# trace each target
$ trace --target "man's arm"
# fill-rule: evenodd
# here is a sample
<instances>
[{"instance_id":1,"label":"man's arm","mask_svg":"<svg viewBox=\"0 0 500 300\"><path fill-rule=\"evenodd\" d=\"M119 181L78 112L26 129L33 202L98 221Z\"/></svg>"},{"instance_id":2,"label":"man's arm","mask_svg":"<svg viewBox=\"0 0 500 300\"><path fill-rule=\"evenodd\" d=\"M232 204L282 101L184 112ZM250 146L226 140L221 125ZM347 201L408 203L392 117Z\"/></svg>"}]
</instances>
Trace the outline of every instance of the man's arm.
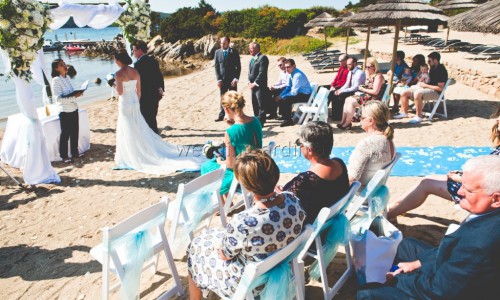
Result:
<instances>
[{"instance_id":1,"label":"man's arm","mask_svg":"<svg viewBox=\"0 0 500 300\"><path fill-rule=\"evenodd\" d=\"M259 72L257 75L257 76L254 81L258 86L267 84L264 81L267 76L269 61L267 57L268 56L262 55L259 64L260 64L259 68Z\"/></svg>"},{"instance_id":2,"label":"man's arm","mask_svg":"<svg viewBox=\"0 0 500 300\"><path fill-rule=\"evenodd\" d=\"M234 54L235 60L235 79L238 80L239 80L241 73L241 63L240 56L237 50L233 49L232 50Z\"/></svg>"},{"instance_id":3,"label":"man's arm","mask_svg":"<svg viewBox=\"0 0 500 300\"><path fill-rule=\"evenodd\" d=\"M364 84L365 82L366 77L364 72L358 69L353 75L351 87L345 87L347 88L342 87L342 91L343 93L348 92L354 92L358 90L360 85ZM348 82L345 83L348 84Z\"/></svg>"},{"instance_id":4,"label":"man's arm","mask_svg":"<svg viewBox=\"0 0 500 300\"><path fill-rule=\"evenodd\" d=\"M445 83L446 82L439 82L437 86L433 85L427 84L424 82L419 82L418 85L423 88L431 89L439 93L443 90Z\"/></svg>"},{"instance_id":5,"label":"man's arm","mask_svg":"<svg viewBox=\"0 0 500 300\"><path fill-rule=\"evenodd\" d=\"M215 65L215 69L216 77L217 81L222 81L222 75L220 71L219 53L220 50L217 50L215 53L215 59L214 57Z\"/></svg>"}]
</instances>

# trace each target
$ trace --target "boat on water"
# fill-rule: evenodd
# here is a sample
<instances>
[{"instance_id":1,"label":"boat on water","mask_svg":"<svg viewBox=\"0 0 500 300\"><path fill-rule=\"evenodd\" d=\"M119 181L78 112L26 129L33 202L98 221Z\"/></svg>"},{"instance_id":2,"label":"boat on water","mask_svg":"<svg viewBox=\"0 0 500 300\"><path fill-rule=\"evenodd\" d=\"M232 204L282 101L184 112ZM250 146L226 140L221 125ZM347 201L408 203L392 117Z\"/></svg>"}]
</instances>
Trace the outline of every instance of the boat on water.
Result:
<instances>
[{"instance_id":1,"label":"boat on water","mask_svg":"<svg viewBox=\"0 0 500 300\"><path fill-rule=\"evenodd\" d=\"M45 39L43 46L43 50L44 52L48 52L59 51L64 48L64 44L62 42L58 41L52 43L52 40L48 39L46 41Z\"/></svg>"},{"instance_id":2,"label":"boat on water","mask_svg":"<svg viewBox=\"0 0 500 300\"><path fill-rule=\"evenodd\" d=\"M66 51L81 51L85 50L85 47L78 45L69 44L64 47Z\"/></svg>"}]
</instances>

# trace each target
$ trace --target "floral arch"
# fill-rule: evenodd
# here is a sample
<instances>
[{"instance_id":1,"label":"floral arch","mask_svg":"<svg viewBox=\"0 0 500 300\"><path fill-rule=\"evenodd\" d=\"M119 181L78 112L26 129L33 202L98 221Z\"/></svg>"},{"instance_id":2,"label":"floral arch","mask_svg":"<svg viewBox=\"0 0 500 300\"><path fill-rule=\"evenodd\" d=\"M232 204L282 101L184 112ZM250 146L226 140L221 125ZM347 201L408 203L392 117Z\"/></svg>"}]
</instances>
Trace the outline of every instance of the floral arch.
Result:
<instances>
[{"instance_id":1,"label":"floral arch","mask_svg":"<svg viewBox=\"0 0 500 300\"><path fill-rule=\"evenodd\" d=\"M62 27L71 16L79 27L88 26L95 29L102 29L116 21L124 31L125 36L129 42L139 39L144 40L149 40L150 16L150 8L147 0L123 0L123 7L115 0L108 0L106 5L99 0L95 1L87 0L72 2L90 2L97 5L87 5L70 3L65 0L60 0L56 8L50 9L48 4L56 4L53 0L0 0L0 56L6 67L5 71L14 82L16 87L16 99L21 112L24 117L24 122L19 125L23 134L19 136L15 146L22 158L19 163L11 167L23 168L23 179L28 184L34 184L54 182L60 182L60 178L52 167L46 151L42 128L37 113L33 93L28 83L33 79L43 87L44 103L49 99L45 91L44 69L42 45L44 32L49 29L57 29ZM3 161L7 161L4 157L0 157Z\"/></svg>"}]
</instances>

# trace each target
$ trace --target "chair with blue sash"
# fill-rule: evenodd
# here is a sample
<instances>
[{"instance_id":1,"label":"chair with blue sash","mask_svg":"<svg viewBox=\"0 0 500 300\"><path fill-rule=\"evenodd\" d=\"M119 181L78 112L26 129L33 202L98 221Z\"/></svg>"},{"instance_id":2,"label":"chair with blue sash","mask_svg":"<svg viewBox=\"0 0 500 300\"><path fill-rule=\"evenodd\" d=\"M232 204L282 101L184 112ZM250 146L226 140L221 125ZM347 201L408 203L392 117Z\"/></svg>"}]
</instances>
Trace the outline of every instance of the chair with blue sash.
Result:
<instances>
[{"instance_id":1,"label":"chair with blue sash","mask_svg":"<svg viewBox=\"0 0 500 300\"><path fill-rule=\"evenodd\" d=\"M300 283L298 280L300 270L297 261L297 257L307 239L312 233L310 226L306 226L300 235L292 242L283 248L277 251L267 258L259 262L247 264L234 295L231 300L253 300L253 289L260 286L265 283L265 287L260 295L260 299L288 300L291 299L304 300L303 295L300 291ZM224 300L230 300L229 298Z\"/></svg>"},{"instance_id":2,"label":"chair with blue sash","mask_svg":"<svg viewBox=\"0 0 500 300\"><path fill-rule=\"evenodd\" d=\"M350 231L349 221L344 214L345 210L352 200L361 185L358 181L352 183L347 194L332 206L322 208L317 217L313 225L306 225L314 231L309 237L303 249L298 256L299 273L300 285L300 294L305 295L305 275L304 260L307 255L315 259L309 270L310 278L317 280L321 276L322 287L325 300L332 299L344 284L352 273L353 269L350 253L349 241ZM345 245L347 269L331 288L329 284L326 269L335 256L339 245ZM327 237L324 245L322 241L322 232ZM316 249L310 249L314 243Z\"/></svg>"},{"instance_id":3,"label":"chair with blue sash","mask_svg":"<svg viewBox=\"0 0 500 300\"><path fill-rule=\"evenodd\" d=\"M167 212L167 203L163 200L158 203L139 212L112 227L103 227L103 242L91 249L90 254L102 264L102 299L108 299L109 294L121 286L120 299L139 299L140 276L143 270L152 267L155 275L159 254L163 251L175 285L173 285L157 299L167 299L175 295L180 296L184 293L164 229ZM109 273L117 275L119 282L111 287Z\"/></svg>"},{"instance_id":4,"label":"chair with blue sash","mask_svg":"<svg viewBox=\"0 0 500 300\"><path fill-rule=\"evenodd\" d=\"M194 233L209 226L214 214L219 213L223 227L227 226L226 216L220 194L220 189L225 172L225 166L203 175L185 184L179 184L176 196L176 200L169 203L169 207L173 214L169 214L167 219L171 221L170 228L169 241L174 250L174 258L183 257L186 253L189 243L194 237ZM200 226L204 220L204 225Z\"/></svg>"}]
</instances>

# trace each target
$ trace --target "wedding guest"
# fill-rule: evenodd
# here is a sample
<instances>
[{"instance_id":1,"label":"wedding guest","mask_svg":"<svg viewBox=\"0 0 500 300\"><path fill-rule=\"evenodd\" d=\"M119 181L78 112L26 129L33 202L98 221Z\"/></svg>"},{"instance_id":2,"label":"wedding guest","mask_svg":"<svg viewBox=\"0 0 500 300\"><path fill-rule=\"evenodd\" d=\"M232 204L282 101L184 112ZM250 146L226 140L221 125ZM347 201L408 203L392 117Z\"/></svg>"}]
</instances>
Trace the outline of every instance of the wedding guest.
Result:
<instances>
[{"instance_id":1,"label":"wedding guest","mask_svg":"<svg viewBox=\"0 0 500 300\"><path fill-rule=\"evenodd\" d=\"M266 55L263 55L260 50L260 45L256 42L251 42L249 45L249 52L252 57L249 65L248 86L250 88L252 97L252 104L254 115L258 117L263 127L267 119L265 109L269 106L267 94L268 90L268 69L269 61Z\"/></svg>"},{"instance_id":2,"label":"wedding guest","mask_svg":"<svg viewBox=\"0 0 500 300\"><path fill-rule=\"evenodd\" d=\"M276 164L270 156L261 150L252 150L236 158L234 165L234 171L237 179L246 189L254 194L254 203L252 207L233 216L226 229L209 229L193 240L187 251L188 256L189 288L190 299L200 299L207 296L210 290L214 292L220 297L226 299L232 298L237 287L248 263L262 261L290 243L301 233L306 214L300 205L298 198L291 193L286 192L280 193L275 192L274 188L279 179L280 172ZM254 296L258 295L261 289L254 289Z\"/></svg>"},{"instance_id":3,"label":"wedding guest","mask_svg":"<svg viewBox=\"0 0 500 300\"><path fill-rule=\"evenodd\" d=\"M362 107L361 126L368 135L358 143L349 158L348 171L350 183L356 180L360 182L362 186L366 186L376 172L384 167L392 161L396 153L393 138L394 131L392 127L388 122L390 115L388 107L380 101L374 100L370 100Z\"/></svg>"},{"instance_id":4,"label":"wedding guest","mask_svg":"<svg viewBox=\"0 0 500 300\"><path fill-rule=\"evenodd\" d=\"M163 96L165 87L164 84L164 79L158 63L154 58L147 55L147 44L143 41L137 40L132 45L132 50L133 56L137 59L133 67L139 72L141 79L141 88L140 109L141 113L149 126L155 133L159 134L156 117L157 117L159 102Z\"/></svg>"},{"instance_id":5,"label":"wedding guest","mask_svg":"<svg viewBox=\"0 0 500 300\"><path fill-rule=\"evenodd\" d=\"M285 62L285 68L288 74L290 74L289 82L284 90L279 96L275 98L275 101L279 103L279 107L283 117L283 122L279 125L282 127L295 125L292 119L292 104L300 102L307 102L309 98L312 91L310 83L306 75L302 71L297 68L294 59L286 59Z\"/></svg>"},{"instance_id":6,"label":"wedding guest","mask_svg":"<svg viewBox=\"0 0 500 300\"><path fill-rule=\"evenodd\" d=\"M330 104L333 100L335 93L335 91L340 89L345 83L347 81L347 77L349 72L349 70L347 67L347 62L348 58L349 58L347 54L344 54L340 55L338 60L340 65L335 78L330 85L331 86L324 86L330 89L330 92L328 98L328 103Z\"/></svg>"},{"instance_id":7,"label":"wedding guest","mask_svg":"<svg viewBox=\"0 0 500 300\"><path fill-rule=\"evenodd\" d=\"M270 101L269 114L266 119L277 119L278 117L277 113L278 107L277 103L273 99L280 95L286 87L291 75L286 72L285 63L286 58L281 56L278 60L278 68L280 69L279 74L279 78L277 82L269 88L270 90Z\"/></svg>"},{"instance_id":8,"label":"wedding guest","mask_svg":"<svg viewBox=\"0 0 500 300\"><path fill-rule=\"evenodd\" d=\"M227 91L232 90L236 91L241 71L241 67L240 56L237 50L231 47L230 46L230 38L224 35L220 40L221 49L218 49L215 53L215 57L214 61L215 65L215 70L217 82L217 86L220 91L221 102L223 96ZM219 114L215 121L216 122L222 121L224 118L224 109L221 103Z\"/></svg>"},{"instance_id":9,"label":"wedding guest","mask_svg":"<svg viewBox=\"0 0 500 300\"><path fill-rule=\"evenodd\" d=\"M355 94L347 98L344 105L341 123L337 125L338 128L344 130L352 127L352 121L355 114L356 108L360 107L370 100L381 100L385 91L385 80L379 69L379 65L376 59L372 57L367 59L366 70L365 72L367 77L365 84L359 87L358 91L360 94ZM355 122L360 122L356 118Z\"/></svg>"},{"instance_id":10,"label":"wedding guest","mask_svg":"<svg viewBox=\"0 0 500 300\"><path fill-rule=\"evenodd\" d=\"M67 75L68 71L68 68L63 59L56 59L51 63L52 89L52 94L60 112L59 115L61 130L59 149L60 156L65 163L71 163L73 158L81 156L78 149L79 129L79 118L77 98L83 95L83 91L75 92ZM68 157L68 140L70 143L71 158Z\"/></svg>"},{"instance_id":11,"label":"wedding guest","mask_svg":"<svg viewBox=\"0 0 500 300\"><path fill-rule=\"evenodd\" d=\"M399 215L401 215L422 205L426 200L429 195L433 195L452 201L459 202L460 198L457 193L462 184L462 171L451 171L446 175L428 176L422 180L415 186L389 205L387 216L391 219L395 219ZM491 130L491 142L495 148L491 155L500 155L500 105L492 116L495 120Z\"/></svg>"},{"instance_id":12,"label":"wedding guest","mask_svg":"<svg viewBox=\"0 0 500 300\"><path fill-rule=\"evenodd\" d=\"M411 70L412 76L412 80L407 84L410 86L414 85L418 82L417 75L418 75L420 71L420 67L426 63L424 55L420 54L416 54L412 59ZM392 96L394 104L391 110L391 113L395 113L394 114L399 112L399 107L400 95L397 90L392 92Z\"/></svg>"},{"instance_id":13,"label":"wedding guest","mask_svg":"<svg viewBox=\"0 0 500 300\"><path fill-rule=\"evenodd\" d=\"M220 191L221 195L225 195L229 191L234 175L233 170L235 158L245 151L247 147L254 148L262 148L262 127L258 117L251 117L246 115L243 111L245 104L245 100L242 94L235 91L227 91L222 98L222 104L226 117L226 121L230 126L226 131L224 137L224 141L226 149L226 158L216 157L202 164L201 171L202 175L217 169L224 164L226 165L226 171Z\"/></svg>"},{"instance_id":14,"label":"wedding guest","mask_svg":"<svg viewBox=\"0 0 500 300\"><path fill-rule=\"evenodd\" d=\"M336 90L333 94L332 103L332 116L334 120L341 120L342 116L343 108L345 101L348 97L353 95L366 80L366 74L362 70L357 67L357 60L354 56L347 59L347 67L349 70L348 76L345 83L341 88Z\"/></svg>"},{"instance_id":15,"label":"wedding guest","mask_svg":"<svg viewBox=\"0 0 500 300\"><path fill-rule=\"evenodd\" d=\"M369 300L381 299L385 300L408 299L451 299L458 300L481 299L498 299L500 292L498 281L500 277L500 266L498 256L500 252L500 157L488 155L473 158L467 161L463 167L463 184L458 192L462 199L459 203L460 207L471 214L455 231L443 236L437 248L415 239L406 238L399 244L394 264L397 265L397 270L386 274L387 284L371 283L361 287L357 294L357 300Z\"/></svg>"},{"instance_id":16,"label":"wedding guest","mask_svg":"<svg viewBox=\"0 0 500 300\"><path fill-rule=\"evenodd\" d=\"M349 187L349 180L346 166L342 160L338 158L330 158L334 140L332 127L327 123L320 121L309 122L302 127L299 134L300 138L296 140L296 145L300 147L301 153L311 164L308 170L299 174L286 184L282 189L293 193L299 198L302 206L306 213L306 224L312 224L323 207L330 207L347 194ZM280 190L279 185L276 189Z\"/></svg>"}]
</instances>

